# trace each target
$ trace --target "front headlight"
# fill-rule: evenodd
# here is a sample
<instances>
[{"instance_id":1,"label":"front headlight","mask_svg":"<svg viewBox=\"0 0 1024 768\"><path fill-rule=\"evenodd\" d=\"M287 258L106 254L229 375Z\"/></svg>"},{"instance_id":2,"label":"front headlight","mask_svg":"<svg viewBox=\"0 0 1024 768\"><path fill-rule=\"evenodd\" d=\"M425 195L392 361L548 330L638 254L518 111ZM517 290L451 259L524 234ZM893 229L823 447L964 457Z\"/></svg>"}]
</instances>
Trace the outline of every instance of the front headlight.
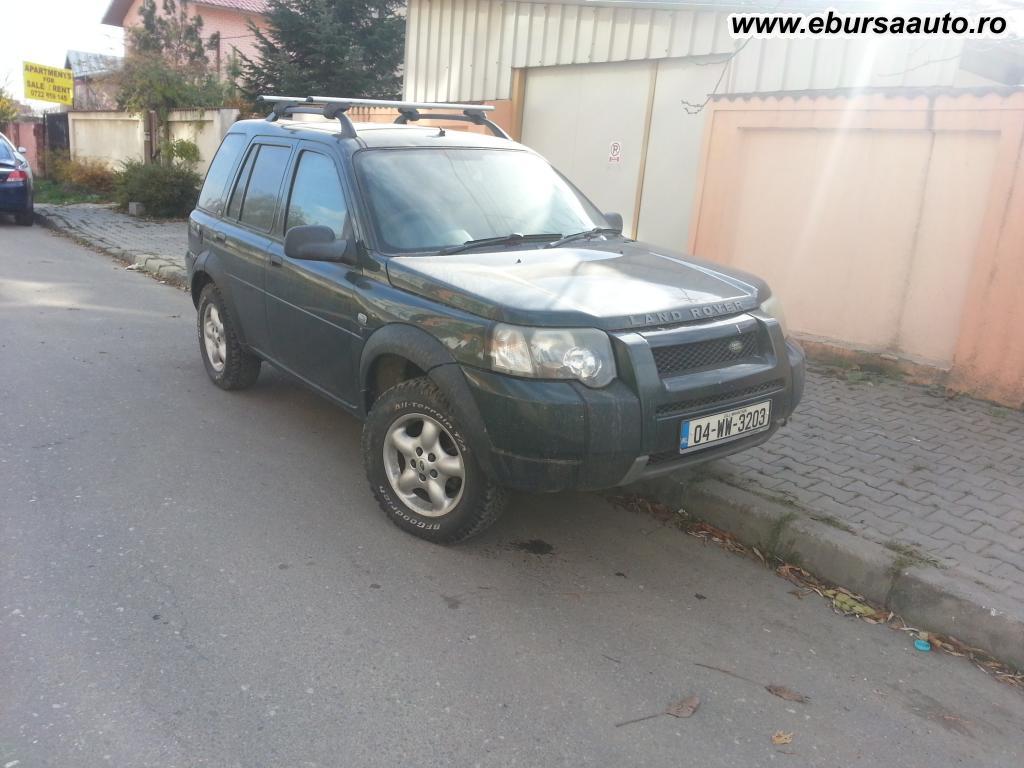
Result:
<instances>
[{"instance_id":1,"label":"front headlight","mask_svg":"<svg viewBox=\"0 0 1024 768\"><path fill-rule=\"evenodd\" d=\"M520 327L500 323L495 326L490 340L489 351L493 369L520 376L545 379L575 379L590 387L602 387L610 383L617 375L609 337L606 333L597 329L551 329Z\"/></svg>"},{"instance_id":2,"label":"front headlight","mask_svg":"<svg viewBox=\"0 0 1024 768\"><path fill-rule=\"evenodd\" d=\"M784 337L788 337L789 333L787 323L781 302L777 296L773 295L760 305L760 310L765 314L773 318L780 324Z\"/></svg>"}]
</instances>

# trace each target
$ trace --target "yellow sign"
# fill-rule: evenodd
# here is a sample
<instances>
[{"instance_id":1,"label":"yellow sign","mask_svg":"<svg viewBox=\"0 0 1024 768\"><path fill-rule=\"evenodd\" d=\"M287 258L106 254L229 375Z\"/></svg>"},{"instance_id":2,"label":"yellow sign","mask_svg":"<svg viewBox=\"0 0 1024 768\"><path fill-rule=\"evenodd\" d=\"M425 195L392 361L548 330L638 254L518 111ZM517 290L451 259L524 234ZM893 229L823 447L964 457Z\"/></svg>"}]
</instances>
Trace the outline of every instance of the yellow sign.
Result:
<instances>
[{"instance_id":1,"label":"yellow sign","mask_svg":"<svg viewBox=\"0 0 1024 768\"><path fill-rule=\"evenodd\" d=\"M24 82L25 98L53 102L69 105L73 105L73 75L71 69L56 68L24 61Z\"/></svg>"}]
</instances>

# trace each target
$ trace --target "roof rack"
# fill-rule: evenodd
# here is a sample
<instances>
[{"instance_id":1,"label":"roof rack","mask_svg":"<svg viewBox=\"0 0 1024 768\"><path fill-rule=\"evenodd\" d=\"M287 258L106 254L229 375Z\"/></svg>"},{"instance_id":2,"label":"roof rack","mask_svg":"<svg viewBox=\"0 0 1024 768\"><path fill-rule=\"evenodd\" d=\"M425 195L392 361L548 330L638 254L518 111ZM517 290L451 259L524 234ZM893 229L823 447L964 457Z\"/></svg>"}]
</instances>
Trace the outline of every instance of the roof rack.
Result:
<instances>
[{"instance_id":1,"label":"roof rack","mask_svg":"<svg viewBox=\"0 0 1024 768\"><path fill-rule=\"evenodd\" d=\"M341 125L342 133L346 138L354 138L358 135L354 125L346 113L352 107L379 107L396 109L400 114L393 123L404 124L424 119L468 122L487 127L495 136L506 139L511 138L503 129L488 118L485 113L495 109L492 105L416 102L311 96L304 97L261 95L257 100L274 104L266 119L272 122L292 114L318 114L330 119L338 119ZM422 114L420 110L450 110L442 114Z\"/></svg>"}]
</instances>

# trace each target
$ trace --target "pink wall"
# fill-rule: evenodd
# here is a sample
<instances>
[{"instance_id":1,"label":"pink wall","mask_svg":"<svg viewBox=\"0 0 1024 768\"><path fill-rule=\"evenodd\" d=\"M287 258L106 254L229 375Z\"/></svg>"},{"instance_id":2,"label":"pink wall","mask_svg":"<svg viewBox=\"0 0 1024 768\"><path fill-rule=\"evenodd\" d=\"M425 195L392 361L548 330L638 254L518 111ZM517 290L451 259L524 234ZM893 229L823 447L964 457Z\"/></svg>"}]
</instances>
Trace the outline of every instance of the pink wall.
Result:
<instances>
[{"instance_id":1,"label":"pink wall","mask_svg":"<svg viewBox=\"0 0 1024 768\"><path fill-rule=\"evenodd\" d=\"M42 158L44 146L43 123L38 121L19 121L2 126L0 128L15 147L23 147L27 150L26 156L34 173L40 176L44 175L44 170L42 166Z\"/></svg>"},{"instance_id":2,"label":"pink wall","mask_svg":"<svg viewBox=\"0 0 1024 768\"><path fill-rule=\"evenodd\" d=\"M1024 293L1024 91L1005 97L992 94L979 101L980 112L968 127L978 130L998 130L1001 154L993 179L993 192L982 237L976 249L952 375L952 383L956 388L976 393L988 399L1024 408L1024 306L1019 299Z\"/></svg>"},{"instance_id":3,"label":"pink wall","mask_svg":"<svg viewBox=\"0 0 1024 768\"><path fill-rule=\"evenodd\" d=\"M252 21L262 30L266 29L266 19L261 15L223 8L202 5L193 1L190 5L190 12L201 17L203 21L203 35L205 39L217 32L221 34L220 60L222 73L228 58L234 50L252 58L256 57L255 38L248 27L248 20ZM139 23L139 8L143 0L134 0L124 18L123 25L126 29ZM216 64L217 58L215 51L210 54L211 63Z\"/></svg>"},{"instance_id":4,"label":"pink wall","mask_svg":"<svg viewBox=\"0 0 1024 768\"><path fill-rule=\"evenodd\" d=\"M703 163L691 233L692 253L764 276L785 304L790 327L817 348L882 355L884 359L928 369L954 389L1015 407L1024 407L1024 305L1018 300L1024 289L1024 92L935 94L894 90L882 93L748 96L716 100L708 106Z\"/></svg>"}]
</instances>

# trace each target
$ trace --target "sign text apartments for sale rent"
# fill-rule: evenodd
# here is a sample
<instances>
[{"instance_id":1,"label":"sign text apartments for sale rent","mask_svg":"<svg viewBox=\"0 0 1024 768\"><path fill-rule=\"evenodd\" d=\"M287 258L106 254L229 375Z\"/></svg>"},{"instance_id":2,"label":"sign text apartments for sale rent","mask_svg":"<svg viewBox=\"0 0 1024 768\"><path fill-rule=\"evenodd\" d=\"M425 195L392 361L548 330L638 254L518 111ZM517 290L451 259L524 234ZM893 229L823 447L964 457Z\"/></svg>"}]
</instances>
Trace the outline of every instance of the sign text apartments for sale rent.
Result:
<instances>
[{"instance_id":1,"label":"sign text apartments for sale rent","mask_svg":"<svg viewBox=\"0 0 1024 768\"><path fill-rule=\"evenodd\" d=\"M73 75L70 69L57 68L24 61L24 89L26 98L69 105L73 105Z\"/></svg>"}]
</instances>

